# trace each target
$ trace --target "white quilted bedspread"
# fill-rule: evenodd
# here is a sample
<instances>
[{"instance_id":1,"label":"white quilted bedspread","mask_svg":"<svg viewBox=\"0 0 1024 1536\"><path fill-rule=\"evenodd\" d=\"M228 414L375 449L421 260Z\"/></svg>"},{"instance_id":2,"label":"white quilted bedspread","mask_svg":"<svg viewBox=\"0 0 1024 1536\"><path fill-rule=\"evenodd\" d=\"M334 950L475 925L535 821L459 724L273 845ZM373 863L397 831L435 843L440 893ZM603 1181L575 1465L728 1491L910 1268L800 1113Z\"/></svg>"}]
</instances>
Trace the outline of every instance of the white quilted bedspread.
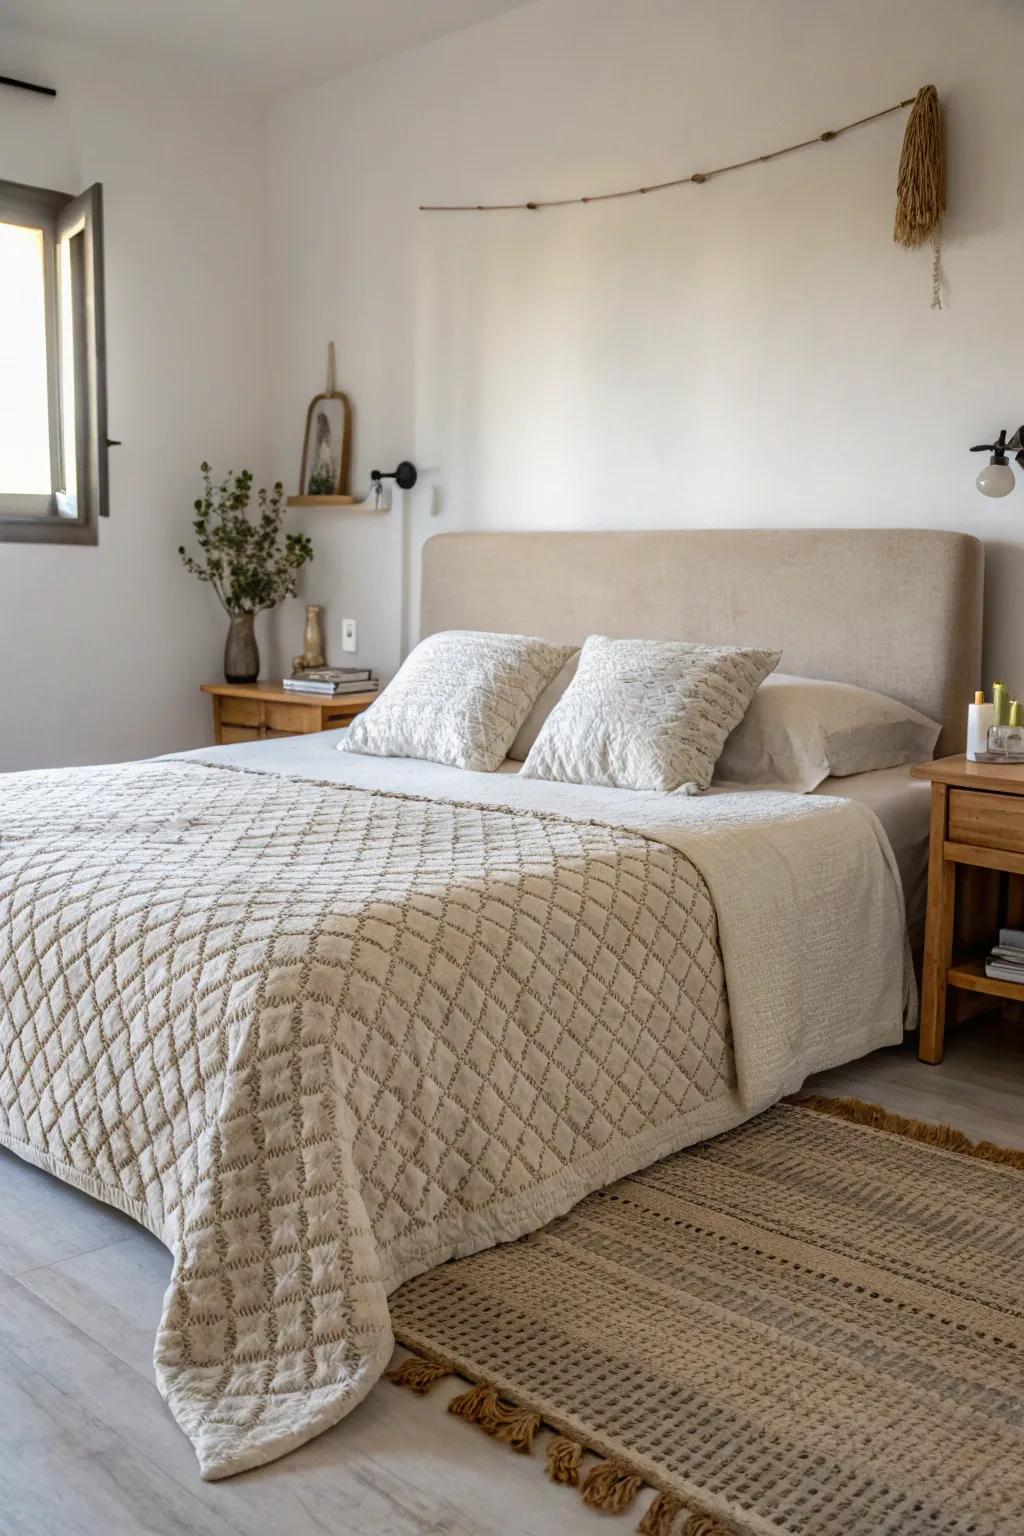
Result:
<instances>
[{"instance_id":1,"label":"white quilted bedspread","mask_svg":"<svg viewBox=\"0 0 1024 1536\"><path fill-rule=\"evenodd\" d=\"M120 767L6 775L0 802L0 1143L139 1219L165 1242L175 1258L154 1354L158 1384L197 1451L203 1477L218 1478L274 1459L343 1417L370 1389L392 1353L386 1294L414 1272L540 1226L596 1187L745 1118L817 1066L809 1024L787 1025L794 981L812 957L787 956L760 983L766 1010L759 1028L756 977L765 945L734 931L726 945L734 1014L731 1025L712 887L741 929L757 901L770 935L785 842L790 876L806 865L807 903L823 902L812 846L801 831L812 813L775 813L756 878L735 889L744 813L663 814L661 824L630 828L534 809L461 803L168 760ZM837 998L828 1031L851 1027L856 1049L898 1037L904 1001L898 886L868 820L841 821L841 801L812 812L821 829L854 849L863 874L846 921L877 911L868 935L879 980L869 999Z\"/></svg>"}]
</instances>

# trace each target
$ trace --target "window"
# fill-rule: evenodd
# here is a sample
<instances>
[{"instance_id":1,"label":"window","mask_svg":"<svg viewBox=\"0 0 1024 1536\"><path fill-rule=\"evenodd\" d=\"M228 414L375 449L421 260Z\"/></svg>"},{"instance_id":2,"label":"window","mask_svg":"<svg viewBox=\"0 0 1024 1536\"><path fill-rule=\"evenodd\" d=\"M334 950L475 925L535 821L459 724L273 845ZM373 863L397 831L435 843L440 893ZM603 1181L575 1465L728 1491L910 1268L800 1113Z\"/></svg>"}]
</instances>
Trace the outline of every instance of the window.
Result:
<instances>
[{"instance_id":1,"label":"window","mask_svg":"<svg viewBox=\"0 0 1024 1536\"><path fill-rule=\"evenodd\" d=\"M102 272L101 190L98 184L74 199L62 193L0 181L0 540L96 543L98 518L108 513L106 412Z\"/></svg>"}]
</instances>

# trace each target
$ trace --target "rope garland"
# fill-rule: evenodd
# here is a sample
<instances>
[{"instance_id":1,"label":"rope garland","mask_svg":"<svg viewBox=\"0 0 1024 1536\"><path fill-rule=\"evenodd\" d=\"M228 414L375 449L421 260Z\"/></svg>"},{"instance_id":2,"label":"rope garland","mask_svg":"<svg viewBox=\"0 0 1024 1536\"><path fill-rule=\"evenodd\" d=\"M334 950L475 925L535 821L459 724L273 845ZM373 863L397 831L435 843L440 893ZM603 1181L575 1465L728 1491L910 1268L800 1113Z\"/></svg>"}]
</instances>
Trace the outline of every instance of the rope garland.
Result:
<instances>
[{"instance_id":1,"label":"rope garland","mask_svg":"<svg viewBox=\"0 0 1024 1536\"><path fill-rule=\"evenodd\" d=\"M419 211L434 213L521 211L536 211L541 209L591 204L650 194L689 184L702 185L716 177L757 164L765 163L821 143L827 143L850 131L876 121L915 104L921 95L921 93L837 128L825 130L811 138L762 154L706 171L693 173L657 183L617 191L554 199L538 199L521 202L483 204L421 205ZM934 92L934 87L924 87L923 91Z\"/></svg>"},{"instance_id":2,"label":"rope garland","mask_svg":"<svg viewBox=\"0 0 1024 1536\"><path fill-rule=\"evenodd\" d=\"M718 176L768 162L831 140L911 106L904 136L897 182L897 207L893 240L906 248L932 242L931 308L941 309L942 274L940 232L945 206L945 154L941 106L935 85L927 85L916 91L915 96L803 141L712 169L632 188L580 196L499 203L420 205L420 211L430 213L478 213L525 211L586 205L656 193L689 184L701 185Z\"/></svg>"}]
</instances>

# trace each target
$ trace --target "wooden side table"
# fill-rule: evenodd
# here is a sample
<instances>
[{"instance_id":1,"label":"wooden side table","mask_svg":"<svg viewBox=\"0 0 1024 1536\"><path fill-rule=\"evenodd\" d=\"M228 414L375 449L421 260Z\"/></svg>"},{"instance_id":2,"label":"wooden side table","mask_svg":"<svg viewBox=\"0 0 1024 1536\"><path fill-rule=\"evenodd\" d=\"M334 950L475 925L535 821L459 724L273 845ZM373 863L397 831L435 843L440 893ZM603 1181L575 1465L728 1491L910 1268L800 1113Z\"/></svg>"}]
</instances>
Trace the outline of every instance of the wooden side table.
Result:
<instances>
[{"instance_id":1,"label":"wooden side table","mask_svg":"<svg viewBox=\"0 0 1024 1536\"><path fill-rule=\"evenodd\" d=\"M202 691L211 696L214 736L217 745L324 731L346 725L373 702L378 693L355 693L333 696L297 693L272 682L258 682L250 684L211 683L202 685Z\"/></svg>"},{"instance_id":2,"label":"wooden side table","mask_svg":"<svg viewBox=\"0 0 1024 1536\"><path fill-rule=\"evenodd\" d=\"M981 1011L987 998L1024 1003L1024 986L985 976L985 956L997 938L999 925L1020 926L1024 923L1024 765L972 763L961 755L915 766L910 773L932 783L929 866L919 1050L919 1059L933 1064L942 1061L949 989L973 995L973 1012Z\"/></svg>"}]
</instances>

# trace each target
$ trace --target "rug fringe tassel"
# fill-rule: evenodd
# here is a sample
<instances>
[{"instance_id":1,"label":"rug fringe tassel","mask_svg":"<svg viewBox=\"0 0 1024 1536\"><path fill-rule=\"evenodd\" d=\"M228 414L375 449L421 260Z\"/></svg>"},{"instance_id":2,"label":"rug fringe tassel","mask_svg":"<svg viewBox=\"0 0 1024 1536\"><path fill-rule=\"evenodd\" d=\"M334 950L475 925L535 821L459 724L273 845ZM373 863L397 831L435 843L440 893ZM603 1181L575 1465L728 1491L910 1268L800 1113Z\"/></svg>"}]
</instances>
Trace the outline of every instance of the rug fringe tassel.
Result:
<instances>
[{"instance_id":1,"label":"rug fringe tassel","mask_svg":"<svg viewBox=\"0 0 1024 1536\"><path fill-rule=\"evenodd\" d=\"M705 1514L695 1511L675 1495L661 1491L652 1502L637 1528L637 1536L735 1536L735 1528Z\"/></svg>"},{"instance_id":2,"label":"rug fringe tassel","mask_svg":"<svg viewBox=\"0 0 1024 1536\"><path fill-rule=\"evenodd\" d=\"M546 1454L548 1475L554 1482L578 1488L580 1471L584 1450L581 1444L565 1436L557 1435L548 1443Z\"/></svg>"},{"instance_id":3,"label":"rug fringe tassel","mask_svg":"<svg viewBox=\"0 0 1024 1536\"><path fill-rule=\"evenodd\" d=\"M494 1387L481 1383L456 1396L448 1405L449 1412L474 1424L486 1433L508 1444L517 1452L524 1454L531 1452L535 1435L542 1423L541 1416L534 1411L502 1400Z\"/></svg>"},{"instance_id":4,"label":"rug fringe tassel","mask_svg":"<svg viewBox=\"0 0 1024 1536\"><path fill-rule=\"evenodd\" d=\"M479 1383L459 1394L448 1403L446 1411L473 1424L480 1424L484 1418L492 1413L498 1404L498 1395L496 1389L484 1383Z\"/></svg>"},{"instance_id":5,"label":"rug fringe tassel","mask_svg":"<svg viewBox=\"0 0 1024 1536\"><path fill-rule=\"evenodd\" d=\"M427 1395L442 1377L452 1374L450 1367L414 1355L410 1356L390 1366L384 1373L384 1378L394 1384L407 1387L418 1395Z\"/></svg>"},{"instance_id":6,"label":"rug fringe tassel","mask_svg":"<svg viewBox=\"0 0 1024 1536\"><path fill-rule=\"evenodd\" d=\"M637 1536L674 1536L680 1519L686 1512L684 1504L674 1495L660 1491L647 1510L637 1528Z\"/></svg>"},{"instance_id":7,"label":"rug fringe tassel","mask_svg":"<svg viewBox=\"0 0 1024 1536\"><path fill-rule=\"evenodd\" d=\"M721 1523L716 1519L697 1514L691 1517L683 1527L680 1536L735 1536L735 1530L733 1526Z\"/></svg>"},{"instance_id":8,"label":"rug fringe tassel","mask_svg":"<svg viewBox=\"0 0 1024 1536\"><path fill-rule=\"evenodd\" d=\"M580 1486L581 1496L588 1506L610 1513L620 1513L630 1506L644 1485L644 1480L629 1467L614 1460L607 1460L592 1468L585 1476Z\"/></svg>"},{"instance_id":9,"label":"rug fringe tassel","mask_svg":"<svg viewBox=\"0 0 1024 1536\"><path fill-rule=\"evenodd\" d=\"M608 1514L620 1514L629 1508L647 1483L630 1465L611 1458L601 1461L580 1478L586 1446L569 1437L556 1432L546 1447L547 1474L554 1482L579 1488L584 1504ZM451 1398L446 1410L523 1454L532 1453L534 1438L545 1422L539 1413L502 1399L496 1387L480 1381ZM659 1491L637 1527L637 1536L735 1536L732 1528L695 1512L680 1526L689 1508L673 1494ZM422 1395L430 1391L441 1377L454 1372L447 1366L412 1355L385 1371L387 1379Z\"/></svg>"},{"instance_id":10,"label":"rug fringe tassel","mask_svg":"<svg viewBox=\"0 0 1024 1536\"><path fill-rule=\"evenodd\" d=\"M517 1407L499 1400L493 1413L479 1421L481 1427L485 1432L510 1445L512 1449L522 1454L531 1453L535 1435L541 1426L541 1416L532 1410Z\"/></svg>"},{"instance_id":11,"label":"rug fringe tassel","mask_svg":"<svg viewBox=\"0 0 1024 1536\"><path fill-rule=\"evenodd\" d=\"M792 1097L789 1102L801 1108L899 1135L922 1143L994 1163L1024 1169L1024 1150L1002 1147L987 1141L972 1142L963 1132L947 1124L937 1124L908 1118L855 1098L834 1098L813 1095L805 1097Z\"/></svg>"}]
</instances>

